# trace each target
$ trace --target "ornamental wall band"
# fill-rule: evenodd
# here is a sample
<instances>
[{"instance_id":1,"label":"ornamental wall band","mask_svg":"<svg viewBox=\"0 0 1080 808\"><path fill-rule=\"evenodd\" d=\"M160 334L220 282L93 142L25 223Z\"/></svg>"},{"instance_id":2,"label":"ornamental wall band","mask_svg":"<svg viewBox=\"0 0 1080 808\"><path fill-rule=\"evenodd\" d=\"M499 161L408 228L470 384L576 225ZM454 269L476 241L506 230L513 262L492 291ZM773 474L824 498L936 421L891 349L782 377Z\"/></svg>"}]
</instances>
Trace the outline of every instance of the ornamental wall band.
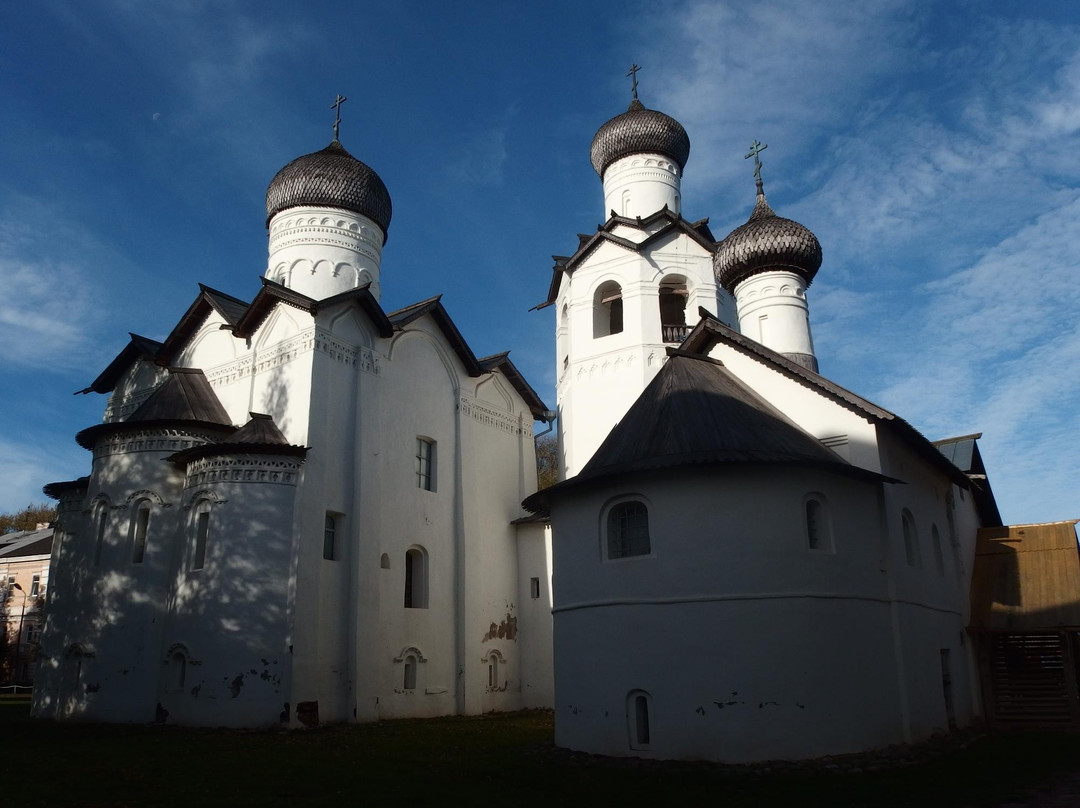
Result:
<instances>
[{"instance_id":1,"label":"ornamental wall band","mask_svg":"<svg viewBox=\"0 0 1080 808\"><path fill-rule=\"evenodd\" d=\"M459 400L459 408L461 413L484 425L493 427L498 430L511 435L522 435L525 430L519 418L491 408L472 398L462 395Z\"/></svg>"},{"instance_id":2,"label":"ornamental wall band","mask_svg":"<svg viewBox=\"0 0 1080 808\"><path fill-rule=\"evenodd\" d=\"M93 454L95 460L116 454L139 452L175 452L212 442L219 436L199 430L156 428L155 429L129 430L100 439L94 447Z\"/></svg>"},{"instance_id":3,"label":"ornamental wall band","mask_svg":"<svg viewBox=\"0 0 1080 808\"><path fill-rule=\"evenodd\" d=\"M186 489L212 483L262 483L295 486L301 461L297 459L268 456L232 456L227 455L198 459L188 464L187 471Z\"/></svg>"}]
</instances>

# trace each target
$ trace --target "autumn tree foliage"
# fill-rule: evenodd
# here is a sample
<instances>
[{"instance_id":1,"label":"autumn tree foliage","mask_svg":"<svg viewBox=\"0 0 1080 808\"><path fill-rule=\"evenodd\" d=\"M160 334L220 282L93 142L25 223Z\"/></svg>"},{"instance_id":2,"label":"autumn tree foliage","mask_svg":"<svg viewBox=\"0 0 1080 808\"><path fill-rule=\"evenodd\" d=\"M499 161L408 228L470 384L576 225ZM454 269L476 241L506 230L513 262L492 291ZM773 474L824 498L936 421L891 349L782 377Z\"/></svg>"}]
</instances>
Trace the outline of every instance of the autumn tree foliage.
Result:
<instances>
[{"instance_id":1,"label":"autumn tree foliage","mask_svg":"<svg viewBox=\"0 0 1080 808\"><path fill-rule=\"evenodd\" d=\"M35 504L31 503L26 508L14 513L0 513L0 533L7 533L34 530L39 523L50 523L56 520L56 508L50 504L44 503Z\"/></svg>"},{"instance_id":2,"label":"autumn tree foliage","mask_svg":"<svg viewBox=\"0 0 1080 808\"><path fill-rule=\"evenodd\" d=\"M559 464L558 459L558 446L556 434L550 433L536 438L536 454L538 477L538 489L544 489L558 481Z\"/></svg>"}]
</instances>

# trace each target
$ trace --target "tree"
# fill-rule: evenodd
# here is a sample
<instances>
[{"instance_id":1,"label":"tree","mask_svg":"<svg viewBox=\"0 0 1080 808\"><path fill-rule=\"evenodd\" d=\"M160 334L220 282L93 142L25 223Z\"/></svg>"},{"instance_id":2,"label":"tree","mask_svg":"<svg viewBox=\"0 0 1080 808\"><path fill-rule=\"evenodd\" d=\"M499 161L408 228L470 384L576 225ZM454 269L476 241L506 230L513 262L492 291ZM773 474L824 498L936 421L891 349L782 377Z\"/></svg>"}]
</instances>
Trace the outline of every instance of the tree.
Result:
<instances>
[{"instance_id":1,"label":"tree","mask_svg":"<svg viewBox=\"0 0 1080 808\"><path fill-rule=\"evenodd\" d=\"M32 503L22 510L14 513L0 513L0 533L7 533L34 530L39 523L50 523L55 521L57 514L55 506L44 503L34 504Z\"/></svg>"},{"instance_id":2,"label":"tree","mask_svg":"<svg viewBox=\"0 0 1080 808\"><path fill-rule=\"evenodd\" d=\"M549 487L557 482L559 473L558 450L558 444L556 436L551 433L535 438L538 479L538 489L543 489Z\"/></svg>"}]
</instances>

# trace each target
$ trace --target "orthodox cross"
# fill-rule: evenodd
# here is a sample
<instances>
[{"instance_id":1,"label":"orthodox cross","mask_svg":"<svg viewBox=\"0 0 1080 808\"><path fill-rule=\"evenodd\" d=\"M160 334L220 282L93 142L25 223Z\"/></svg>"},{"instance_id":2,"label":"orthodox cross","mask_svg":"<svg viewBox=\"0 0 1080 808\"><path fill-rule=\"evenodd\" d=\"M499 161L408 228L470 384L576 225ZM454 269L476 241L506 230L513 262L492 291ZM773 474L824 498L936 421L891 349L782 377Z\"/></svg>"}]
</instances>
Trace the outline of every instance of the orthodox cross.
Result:
<instances>
[{"instance_id":1,"label":"orthodox cross","mask_svg":"<svg viewBox=\"0 0 1080 808\"><path fill-rule=\"evenodd\" d=\"M335 141L339 140L339 129L341 121L340 112L340 105L345 102L347 98L337 94L335 101L331 106L331 109L334 109L336 113L336 118L333 127Z\"/></svg>"},{"instance_id":2,"label":"orthodox cross","mask_svg":"<svg viewBox=\"0 0 1080 808\"><path fill-rule=\"evenodd\" d=\"M755 166L754 175L756 182L760 185L762 181L761 178L761 168L762 164L758 156L760 152L767 148L767 144L761 144L756 138L751 145L749 153L743 158L746 159L753 157L755 161Z\"/></svg>"},{"instance_id":3,"label":"orthodox cross","mask_svg":"<svg viewBox=\"0 0 1080 808\"><path fill-rule=\"evenodd\" d=\"M638 90L637 92L638 82L635 74L643 68L633 63L626 76L628 77L632 77L632 91L634 100L638 100Z\"/></svg>"}]
</instances>

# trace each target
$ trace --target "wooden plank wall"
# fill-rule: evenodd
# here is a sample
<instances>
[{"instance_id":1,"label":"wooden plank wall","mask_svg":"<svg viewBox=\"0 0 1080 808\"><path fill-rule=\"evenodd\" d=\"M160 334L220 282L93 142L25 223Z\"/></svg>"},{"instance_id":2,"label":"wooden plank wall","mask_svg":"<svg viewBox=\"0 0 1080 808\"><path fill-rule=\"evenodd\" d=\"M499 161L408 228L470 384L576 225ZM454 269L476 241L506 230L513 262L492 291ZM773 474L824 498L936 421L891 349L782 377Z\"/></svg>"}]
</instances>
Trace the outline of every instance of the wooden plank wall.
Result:
<instances>
[{"instance_id":1,"label":"wooden plank wall","mask_svg":"<svg viewBox=\"0 0 1080 808\"><path fill-rule=\"evenodd\" d=\"M1074 522L1062 522L981 529L978 534L971 592L971 628L994 631L1032 631L1080 626L1080 555Z\"/></svg>"}]
</instances>

